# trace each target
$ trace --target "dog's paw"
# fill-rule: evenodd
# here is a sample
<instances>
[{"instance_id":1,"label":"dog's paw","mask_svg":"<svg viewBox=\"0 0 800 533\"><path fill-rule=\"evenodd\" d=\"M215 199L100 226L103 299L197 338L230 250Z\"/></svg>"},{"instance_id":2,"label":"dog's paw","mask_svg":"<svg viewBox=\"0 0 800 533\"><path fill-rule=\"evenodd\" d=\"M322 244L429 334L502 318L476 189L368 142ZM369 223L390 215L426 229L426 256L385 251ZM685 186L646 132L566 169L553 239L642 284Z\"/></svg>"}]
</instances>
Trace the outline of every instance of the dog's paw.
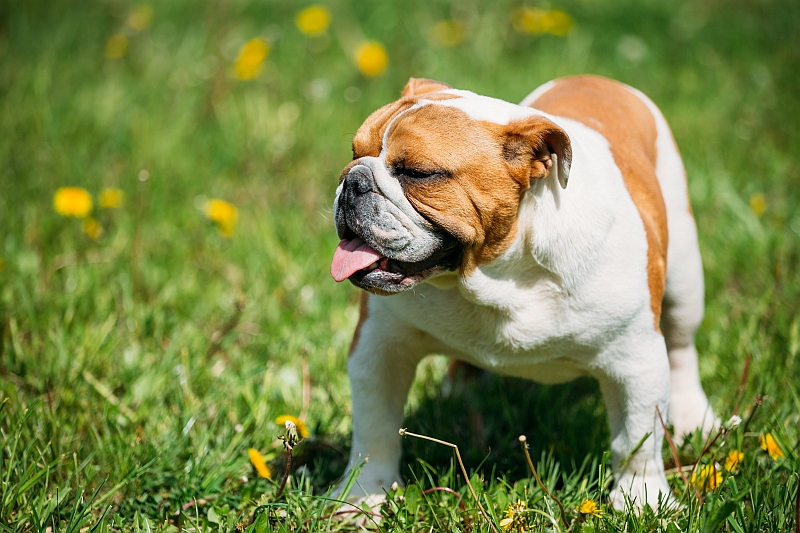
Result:
<instances>
[{"instance_id":1,"label":"dog's paw","mask_svg":"<svg viewBox=\"0 0 800 533\"><path fill-rule=\"evenodd\" d=\"M386 495L387 491L404 485L399 478L399 474L382 477L373 477L366 473L362 470L361 474L354 480L349 479L351 474L346 474L340 483L335 487L331 493L332 498L348 502L348 504L355 505L359 507L368 506L376 510L386 499Z\"/></svg>"},{"instance_id":2,"label":"dog's paw","mask_svg":"<svg viewBox=\"0 0 800 533\"><path fill-rule=\"evenodd\" d=\"M716 417L705 394L702 390L685 392L671 394L669 409L669 419L673 427L674 441L679 445L684 442L685 437L700 428L704 438L720 425L720 421Z\"/></svg>"},{"instance_id":3,"label":"dog's paw","mask_svg":"<svg viewBox=\"0 0 800 533\"><path fill-rule=\"evenodd\" d=\"M642 509L647 504L655 511L659 508L660 503L662 507L677 505L665 477L661 476L623 476L610 493L610 501L613 507L618 510L625 510L628 500L634 508Z\"/></svg>"}]
</instances>

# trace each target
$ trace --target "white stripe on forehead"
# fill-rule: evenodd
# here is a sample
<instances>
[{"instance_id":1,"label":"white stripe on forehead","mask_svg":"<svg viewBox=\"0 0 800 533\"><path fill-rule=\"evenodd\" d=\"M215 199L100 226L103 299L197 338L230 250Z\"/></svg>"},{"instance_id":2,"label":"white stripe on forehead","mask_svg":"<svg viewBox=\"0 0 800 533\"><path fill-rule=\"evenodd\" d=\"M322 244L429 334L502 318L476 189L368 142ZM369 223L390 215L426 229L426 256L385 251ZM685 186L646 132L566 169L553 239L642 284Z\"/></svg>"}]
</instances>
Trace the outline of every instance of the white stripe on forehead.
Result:
<instances>
[{"instance_id":1,"label":"white stripe on forehead","mask_svg":"<svg viewBox=\"0 0 800 533\"><path fill-rule=\"evenodd\" d=\"M382 139L381 151L378 157L385 161L385 157L386 151L387 141L390 130L394 123L404 114L413 109L421 107L423 104L418 103L400 112L391 119L388 123L384 131Z\"/></svg>"},{"instance_id":2,"label":"white stripe on forehead","mask_svg":"<svg viewBox=\"0 0 800 533\"><path fill-rule=\"evenodd\" d=\"M458 109L466 113L471 119L495 123L503 125L515 120L526 118L535 115L539 115L551 118L547 114L529 107L523 107L499 99L478 95L469 91L453 90L442 91L460 96L462 98L426 102Z\"/></svg>"}]
</instances>

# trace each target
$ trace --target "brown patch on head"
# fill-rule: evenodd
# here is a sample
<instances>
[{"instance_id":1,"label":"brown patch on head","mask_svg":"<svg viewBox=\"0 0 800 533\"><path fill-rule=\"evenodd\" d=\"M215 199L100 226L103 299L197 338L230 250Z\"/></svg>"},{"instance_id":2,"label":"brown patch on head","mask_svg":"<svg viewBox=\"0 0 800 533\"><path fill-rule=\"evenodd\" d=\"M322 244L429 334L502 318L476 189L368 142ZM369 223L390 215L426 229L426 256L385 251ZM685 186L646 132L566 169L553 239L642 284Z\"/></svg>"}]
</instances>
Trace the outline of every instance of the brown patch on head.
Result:
<instances>
[{"instance_id":1,"label":"brown patch on head","mask_svg":"<svg viewBox=\"0 0 800 533\"><path fill-rule=\"evenodd\" d=\"M627 189L643 221L648 244L648 260L647 273L655 326L658 331L665 286L668 237L666 209L660 187L655 173L657 132L654 117L643 101L619 83L596 76L579 76L557 80L554 86L536 99L530 106L554 115L574 119L599 132L608 140L613 157L621 172Z\"/></svg>"},{"instance_id":2,"label":"brown patch on head","mask_svg":"<svg viewBox=\"0 0 800 533\"><path fill-rule=\"evenodd\" d=\"M368 316L368 301L369 295L366 291L361 291L360 296L360 312L358 321L350 347L348 356L352 355L360 337L361 329Z\"/></svg>"},{"instance_id":3,"label":"brown patch on head","mask_svg":"<svg viewBox=\"0 0 800 533\"><path fill-rule=\"evenodd\" d=\"M381 151L384 132L389 123L400 113L418 103L421 99L438 101L460 97L450 94L440 94L428 91L406 95L404 90L403 97L399 100L381 107L369 116L355 134L353 141L353 159L369 156L377 157ZM450 88L443 84L439 84L444 88ZM431 80L417 80L427 82Z\"/></svg>"},{"instance_id":4,"label":"brown patch on head","mask_svg":"<svg viewBox=\"0 0 800 533\"><path fill-rule=\"evenodd\" d=\"M537 123L516 124L519 128L474 120L461 110L449 106L428 105L408 111L392 125L387 137L386 165L397 177L407 198L420 214L455 237L464 247L461 272L468 275L476 266L490 262L507 250L514 238L519 205L523 192L529 188L531 180L547 176L550 153L547 149L547 139L555 139L560 134L566 139L564 131L540 116Z\"/></svg>"}]
</instances>

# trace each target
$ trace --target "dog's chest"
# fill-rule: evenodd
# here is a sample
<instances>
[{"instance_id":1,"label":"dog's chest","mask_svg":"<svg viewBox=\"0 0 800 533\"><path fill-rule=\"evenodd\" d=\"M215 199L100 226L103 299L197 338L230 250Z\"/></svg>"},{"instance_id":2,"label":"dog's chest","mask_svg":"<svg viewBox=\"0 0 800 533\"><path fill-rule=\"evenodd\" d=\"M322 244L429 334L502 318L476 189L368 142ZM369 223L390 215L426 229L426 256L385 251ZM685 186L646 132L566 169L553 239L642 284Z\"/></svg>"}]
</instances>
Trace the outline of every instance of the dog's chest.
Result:
<instances>
[{"instance_id":1,"label":"dog's chest","mask_svg":"<svg viewBox=\"0 0 800 533\"><path fill-rule=\"evenodd\" d=\"M468 301L457 288L443 290L428 286L418 288L415 292L391 297L392 312L400 319L427 334L433 352L452 356L500 373L522 376L541 373L541 365L575 367L595 353L597 346L601 344L608 321L594 306L581 304L575 296L566 294L554 283L544 280L527 287L498 287L498 291L506 290L504 306L481 305Z\"/></svg>"}]
</instances>

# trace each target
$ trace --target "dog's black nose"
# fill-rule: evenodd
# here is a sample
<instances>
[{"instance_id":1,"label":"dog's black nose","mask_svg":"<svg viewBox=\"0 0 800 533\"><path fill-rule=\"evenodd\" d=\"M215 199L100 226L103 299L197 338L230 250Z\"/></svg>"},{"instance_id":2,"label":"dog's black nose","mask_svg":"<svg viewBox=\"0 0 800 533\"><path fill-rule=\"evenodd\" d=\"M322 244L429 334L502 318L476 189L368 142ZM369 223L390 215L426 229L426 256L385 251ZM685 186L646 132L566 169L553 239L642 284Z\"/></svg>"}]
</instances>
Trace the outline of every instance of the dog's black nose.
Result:
<instances>
[{"instance_id":1,"label":"dog's black nose","mask_svg":"<svg viewBox=\"0 0 800 533\"><path fill-rule=\"evenodd\" d=\"M370 170L368 167L361 165L356 165L349 173L346 179L346 185L349 186L356 195L362 195L371 192L377 192L377 188L374 179Z\"/></svg>"}]
</instances>

